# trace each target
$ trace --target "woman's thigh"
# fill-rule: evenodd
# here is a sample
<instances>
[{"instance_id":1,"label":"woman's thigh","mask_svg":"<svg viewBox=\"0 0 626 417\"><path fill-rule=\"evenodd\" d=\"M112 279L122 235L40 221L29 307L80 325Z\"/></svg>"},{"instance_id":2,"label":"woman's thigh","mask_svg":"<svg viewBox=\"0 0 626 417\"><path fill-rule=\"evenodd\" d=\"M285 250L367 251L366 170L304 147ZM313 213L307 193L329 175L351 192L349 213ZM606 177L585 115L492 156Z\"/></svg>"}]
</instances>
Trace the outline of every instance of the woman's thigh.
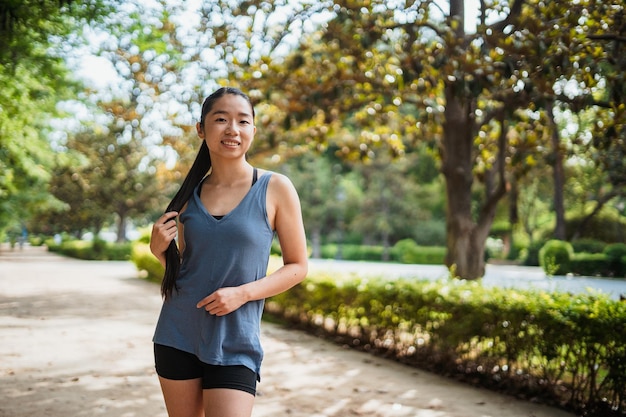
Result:
<instances>
[{"instance_id":1,"label":"woman's thigh","mask_svg":"<svg viewBox=\"0 0 626 417\"><path fill-rule=\"evenodd\" d=\"M159 377L159 379L169 417L204 417L202 387L202 378L183 380L173 380Z\"/></svg>"},{"instance_id":2,"label":"woman's thigh","mask_svg":"<svg viewBox=\"0 0 626 417\"><path fill-rule=\"evenodd\" d=\"M205 417L250 417L252 412L255 396L247 392L235 389L220 388L204 389L203 391L204 409Z\"/></svg>"}]
</instances>

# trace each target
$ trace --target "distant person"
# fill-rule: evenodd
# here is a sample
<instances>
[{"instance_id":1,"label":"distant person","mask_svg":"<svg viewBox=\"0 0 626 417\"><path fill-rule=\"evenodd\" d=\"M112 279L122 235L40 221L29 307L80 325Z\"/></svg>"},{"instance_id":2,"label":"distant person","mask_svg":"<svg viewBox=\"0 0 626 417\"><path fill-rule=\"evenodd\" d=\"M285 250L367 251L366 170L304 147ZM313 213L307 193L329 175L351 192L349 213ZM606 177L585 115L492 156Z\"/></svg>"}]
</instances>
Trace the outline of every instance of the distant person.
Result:
<instances>
[{"instance_id":1,"label":"distant person","mask_svg":"<svg viewBox=\"0 0 626 417\"><path fill-rule=\"evenodd\" d=\"M195 161L177 194L153 227L150 246L152 252L166 268L161 290L164 300L154 337L155 363L169 417L249 417L252 411L263 353L260 341L260 322L265 298L284 292L305 279L308 267L306 241L299 198L290 180L283 175L255 168L246 161L246 154L256 134L254 109L248 96L235 88L221 88L209 96L203 103L200 120L196 127L199 138L203 141ZM271 245L275 232L279 240L284 266L267 276L267 271Z\"/></svg>"},{"instance_id":2,"label":"distant person","mask_svg":"<svg viewBox=\"0 0 626 417\"><path fill-rule=\"evenodd\" d=\"M24 225L21 230L21 235L19 241L19 245L21 250L23 250L24 246L27 241L28 237L28 233L26 228Z\"/></svg>"}]
</instances>

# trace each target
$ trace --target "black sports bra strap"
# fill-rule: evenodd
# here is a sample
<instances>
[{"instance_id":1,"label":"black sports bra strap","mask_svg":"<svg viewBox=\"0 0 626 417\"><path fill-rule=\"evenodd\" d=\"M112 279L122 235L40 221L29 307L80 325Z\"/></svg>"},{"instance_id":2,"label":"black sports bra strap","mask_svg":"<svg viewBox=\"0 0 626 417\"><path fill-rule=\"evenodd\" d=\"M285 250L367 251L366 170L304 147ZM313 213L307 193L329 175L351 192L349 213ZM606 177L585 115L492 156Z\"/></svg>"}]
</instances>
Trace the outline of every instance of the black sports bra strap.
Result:
<instances>
[{"instance_id":1,"label":"black sports bra strap","mask_svg":"<svg viewBox=\"0 0 626 417\"><path fill-rule=\"evenodd\" d=\"M258 176L258 172L256 167L254 168L253 169L253 174L252 185L253 185L257 182Z\"/></svg>"}]
</instances>

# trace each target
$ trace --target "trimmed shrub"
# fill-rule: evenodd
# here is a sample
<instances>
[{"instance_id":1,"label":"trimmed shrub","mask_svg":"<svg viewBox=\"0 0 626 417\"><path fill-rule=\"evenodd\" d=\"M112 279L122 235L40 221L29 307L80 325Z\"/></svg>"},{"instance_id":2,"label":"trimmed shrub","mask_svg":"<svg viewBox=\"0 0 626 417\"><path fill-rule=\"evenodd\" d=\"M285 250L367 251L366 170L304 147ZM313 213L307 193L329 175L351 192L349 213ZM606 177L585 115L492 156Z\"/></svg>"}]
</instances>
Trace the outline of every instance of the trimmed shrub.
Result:
<instances>
[{"instance_id":1,"label":"trimmed shrub","mask_svg":"<svg viewBox=\"0 0 626 417\"><path fill-rule=\"evenodd\" d=\"M622 243L617 243L613 244L610 244L606 246L603 252L607 257L608 259L613 260L619 260L622 256L626 256L626 244Z\"/></svg>"},{"instance_id":2,"label":"trimmed shrub","mask_svg":"<svg viewBox=\"0 0 626 417\"><path fill-rule=\"evenodd\" d=\"M609 260L611 269L615 272L613 276L622 277L626 275L626 263L622 260L626 255L626 244L622 243L614 243L606 246L603 252Z\"/></svg>"},{"instance_id":3,"label":"trimmed shrub","mask_svg":"<svg viewBox=\"0 0 626 417\"><path fill-rule=\"evenodd\" d=\"M132 248L130 259L139 271L144 271L148 280L160 283L164 275L165 269L151 252L148 244L144 243L135 243Z\"/></svg>"},{"instance_id":4,"label":"trimmed shrub","mask_svg":"<svg viewBox=\"0 0 626 417\"><path fill-rule=\"evenodd\" d=\"M267 300L266 312L296 326L328 337L340 344L380 355L408 364L493 389L578 411L586 416L620 417L626 414L626 304L598 294L578 295L486 287L475 281L445 280L437 282L402 279L395 280L318 276L309 276L302 284Z\"/></svg>"},{"instance_id":5,"label":"trimmed shrub","mask_svg":"<svg viewBox=\"0 0 626 417\"><path fill-rule=\"evenodd\" d=\"M443 264L445 259L446 249L445 247L428 246L419 246L411 239L403 239L396 243L391 250L391 256L392 260L402 263L411 264Z\"/></svg>"},{"instance_id":6,"label":"trimmed shrub","mask_svg":"<svg viewBox=\"0 0 626 417\"><path fill-rule=\"evenodd\" d=\"M604 242L599 240L588 238L583 238L577 239L571 242L573 249L575 253L592 253L590 254L602 253L607 244Z\"/></svg>"},{"instance_id":7,"label":"trimmed shrub","mask_svg":"<svg viewBox=\"0 0 626 417\"><path fill-rule=\"evenodd\" d=\"M130 259L131 247L131 243L108 243L101 240L96 240L92 242L79 240L63 241L58 245L50 238L46 243L48 250L69 257L85 260L100 260L121 261Z\"/></svg>"},{"instance_id":8,"label":"trimmed shrub","mask_svg":"<svg viewBox=\"0 0 626 417\"><path fill-rule=\"evenodd\" d=\"M545 243L539 252L539 258L540 266L543 268L547 275L564 275L570 272L570 261L573 257L574 252L572 246L569 242L553 239Z\"/></svg>"},{"instance_id":9,"label":"trimmed shrub","mask_svg":"<svg viewBox=\"0 0 626 417\"><path fill-rule=\"evenodd\" d=\"M569 263L570 267L570 272L576 275L589 276L597 276L610 277L615 276L615 270L612 268L610 260L603 253L576 253L570 261Z\"/></svg>"}]
</instances>

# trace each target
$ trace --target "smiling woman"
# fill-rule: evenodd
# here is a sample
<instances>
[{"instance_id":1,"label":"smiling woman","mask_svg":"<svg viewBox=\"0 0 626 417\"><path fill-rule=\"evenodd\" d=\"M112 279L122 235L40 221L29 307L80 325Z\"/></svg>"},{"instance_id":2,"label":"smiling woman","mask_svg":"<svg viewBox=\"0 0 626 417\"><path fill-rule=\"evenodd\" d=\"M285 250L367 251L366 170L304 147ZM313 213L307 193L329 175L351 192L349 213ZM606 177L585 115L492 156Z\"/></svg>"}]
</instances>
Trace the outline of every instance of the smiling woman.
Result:
<instances>
[{"instance_id":1,"label":"smiling woman","mask_svg":"<svg viewBox=\"0 0 626 417\"><path fill-rule=\"evenodd\" d=\"M199 153L183 184L164 214L154 223L151 240L151 250L166 269L162 287L164 302L154 335L156 367L168 412L171 416L203 414L207 417L245 417L251 415L263 353L260 341L260 323L265 298L284 292L303 280L307 272L307 256L306 243L298 195L290 180L282 175L253 167L246 161L246 153L252 144L256 130L254 122L255 113L250 99L240 90L228 87L219 89L204 101L200 120L196 126L198 136L203 140ZM268 264L271 246L275 232L279 238L283 259L283 266L268 274Z\"/></svg>"}]
</instances>

